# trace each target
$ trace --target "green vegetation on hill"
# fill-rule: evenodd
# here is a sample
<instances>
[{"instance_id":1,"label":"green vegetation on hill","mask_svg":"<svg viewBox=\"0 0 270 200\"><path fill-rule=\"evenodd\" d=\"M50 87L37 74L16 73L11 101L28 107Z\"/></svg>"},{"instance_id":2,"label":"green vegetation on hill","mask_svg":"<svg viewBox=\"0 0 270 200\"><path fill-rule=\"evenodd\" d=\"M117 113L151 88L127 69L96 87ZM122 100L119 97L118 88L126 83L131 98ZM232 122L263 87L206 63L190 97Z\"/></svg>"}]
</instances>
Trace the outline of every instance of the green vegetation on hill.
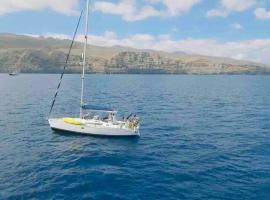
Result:
<instances>
[{"instance_id":1,"label":"green vegetation on hill","mask_svg":"<svg viewBox=\"0 0 270 200\"><path fill-rule=\"evenodd\" d=\"M175 53L171 53L149 50L142 50L125 47L101 47L89 45L89 50L87 56L87 67L86 71L89 73L158 73L181 74L270 74L270 68L263 64L235 60L227 58L222 58L194 55L189 55L181 52ZM63 68L68 48L70 44L70 40L62 40L42 37L36 38L28 36L11 34L0 34L0 72L5 73L12 71L16 69L26 73L59 73ZM72 51L67 70L68 73L80 73L81 68L82 43L76 42Z\"/></svg>"}]
</instances>

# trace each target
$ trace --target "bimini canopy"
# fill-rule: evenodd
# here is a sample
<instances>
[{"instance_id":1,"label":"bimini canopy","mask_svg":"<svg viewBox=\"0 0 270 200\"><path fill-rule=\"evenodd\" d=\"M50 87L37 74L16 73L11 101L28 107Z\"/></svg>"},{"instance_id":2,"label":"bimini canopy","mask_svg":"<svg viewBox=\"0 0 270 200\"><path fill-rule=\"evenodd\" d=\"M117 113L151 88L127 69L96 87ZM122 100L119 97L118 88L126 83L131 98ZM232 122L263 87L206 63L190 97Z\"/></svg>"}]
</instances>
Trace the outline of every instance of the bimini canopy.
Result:
<instances>
[{"instance_id":1,"label":"bimini canopy","mask_svg":"<svg viewBox=\"0 0 270 200\"><path fill-rule=\"evenodd\" d=\"M94 105L90 105L84 104L82 107L82 109L87 110L97 111L110 112L116 112L116 110L111 108L102 106Z\"/></svg>"}]
</instances>

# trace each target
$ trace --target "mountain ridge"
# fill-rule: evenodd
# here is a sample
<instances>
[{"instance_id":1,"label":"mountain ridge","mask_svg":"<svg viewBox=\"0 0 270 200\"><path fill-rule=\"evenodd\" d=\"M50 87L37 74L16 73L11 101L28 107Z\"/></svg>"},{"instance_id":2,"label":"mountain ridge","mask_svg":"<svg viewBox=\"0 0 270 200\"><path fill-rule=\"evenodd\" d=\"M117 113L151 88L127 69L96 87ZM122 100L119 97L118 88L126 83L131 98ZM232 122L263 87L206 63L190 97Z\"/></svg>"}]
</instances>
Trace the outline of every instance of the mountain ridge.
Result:
<instances>
[{"instance_id":1,"label":"mountain ridge","mask_svg":"<svg viewBox=\"0 0 270 200\"><path fill-rule=\"evenodd\" d=\"M242 61L229 58L205 56L201 55L193 55L182 52L171 52L157 51L149 49L137 49L129 47L120 46L106 47L88 45L86 73L151 73L178 74L270 74L270 67L265 64L256 63L248 61ZM65 63L66 54L71 41L67 39L57 39L49 37L33 37L26 35L20 35L5 33L0 33L0 72L5 73L9 72L15 69L27 73L60 73ZM67 73L79 73L81 70L81 62L82 48L83 44L79 42L75 42L71 54L67 69Z\"/></svg>"}]
</instances>

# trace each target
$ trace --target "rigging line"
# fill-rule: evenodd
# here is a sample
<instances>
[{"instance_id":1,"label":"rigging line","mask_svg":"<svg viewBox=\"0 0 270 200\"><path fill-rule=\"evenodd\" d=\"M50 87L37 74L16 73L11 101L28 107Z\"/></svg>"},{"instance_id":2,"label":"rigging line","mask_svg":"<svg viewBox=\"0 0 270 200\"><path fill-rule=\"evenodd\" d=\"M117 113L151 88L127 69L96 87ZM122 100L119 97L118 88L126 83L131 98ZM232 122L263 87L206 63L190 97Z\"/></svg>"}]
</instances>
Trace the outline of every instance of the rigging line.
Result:
<instances>
[{"instance_id":1,"label":"rigging line","mask_svg":"<svg viewBox=\"0 0 270 200\"><path fill-rule=\"evenodd\" d=\"M49 113L49 117L51 113L55 103L56 98L58 94L59 90L62 80L67 64L69 58L74 42L78 29L81 19L84 9L82 9L77 25L74 33L72 41L70 45L68 53L66 59L64 67L60 77L60 79L55 93L54 98L52 102L51 107Z\"/></svg>"}]
</instances>

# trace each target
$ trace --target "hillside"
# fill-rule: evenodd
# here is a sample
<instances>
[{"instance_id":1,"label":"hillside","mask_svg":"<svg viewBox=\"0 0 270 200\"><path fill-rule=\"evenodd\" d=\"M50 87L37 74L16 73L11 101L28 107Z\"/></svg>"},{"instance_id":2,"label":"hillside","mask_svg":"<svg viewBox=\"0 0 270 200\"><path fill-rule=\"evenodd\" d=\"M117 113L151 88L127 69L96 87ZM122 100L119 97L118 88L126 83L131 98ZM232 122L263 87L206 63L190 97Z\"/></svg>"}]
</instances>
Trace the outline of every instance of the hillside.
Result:
<instances>
[{"instance_id":1,"label":"hillside","mask_svg":"<svg viewBox=\"0 0 270 200\"><path fill-rule=\"evenodd\" d=\"M111 47L101 47L89 45L89 50L87 56L87 73L158 73L181 74L270 74L270 68L264 64L260 64L244 61L240 61L227 58L223 58L194 55L189 55L182 52L171 53L149 50L142 50L119 46ZM36 38L28 36L2 33L0 36L0 73L6 73L18 69L22 72L29 73L58 73L62 70L70 42L69 40L62 40L42 37ZM75 43L67 69L67 73L79 73L81 70L81 65L82 43Z\"/></svg>"}]
</instances>

